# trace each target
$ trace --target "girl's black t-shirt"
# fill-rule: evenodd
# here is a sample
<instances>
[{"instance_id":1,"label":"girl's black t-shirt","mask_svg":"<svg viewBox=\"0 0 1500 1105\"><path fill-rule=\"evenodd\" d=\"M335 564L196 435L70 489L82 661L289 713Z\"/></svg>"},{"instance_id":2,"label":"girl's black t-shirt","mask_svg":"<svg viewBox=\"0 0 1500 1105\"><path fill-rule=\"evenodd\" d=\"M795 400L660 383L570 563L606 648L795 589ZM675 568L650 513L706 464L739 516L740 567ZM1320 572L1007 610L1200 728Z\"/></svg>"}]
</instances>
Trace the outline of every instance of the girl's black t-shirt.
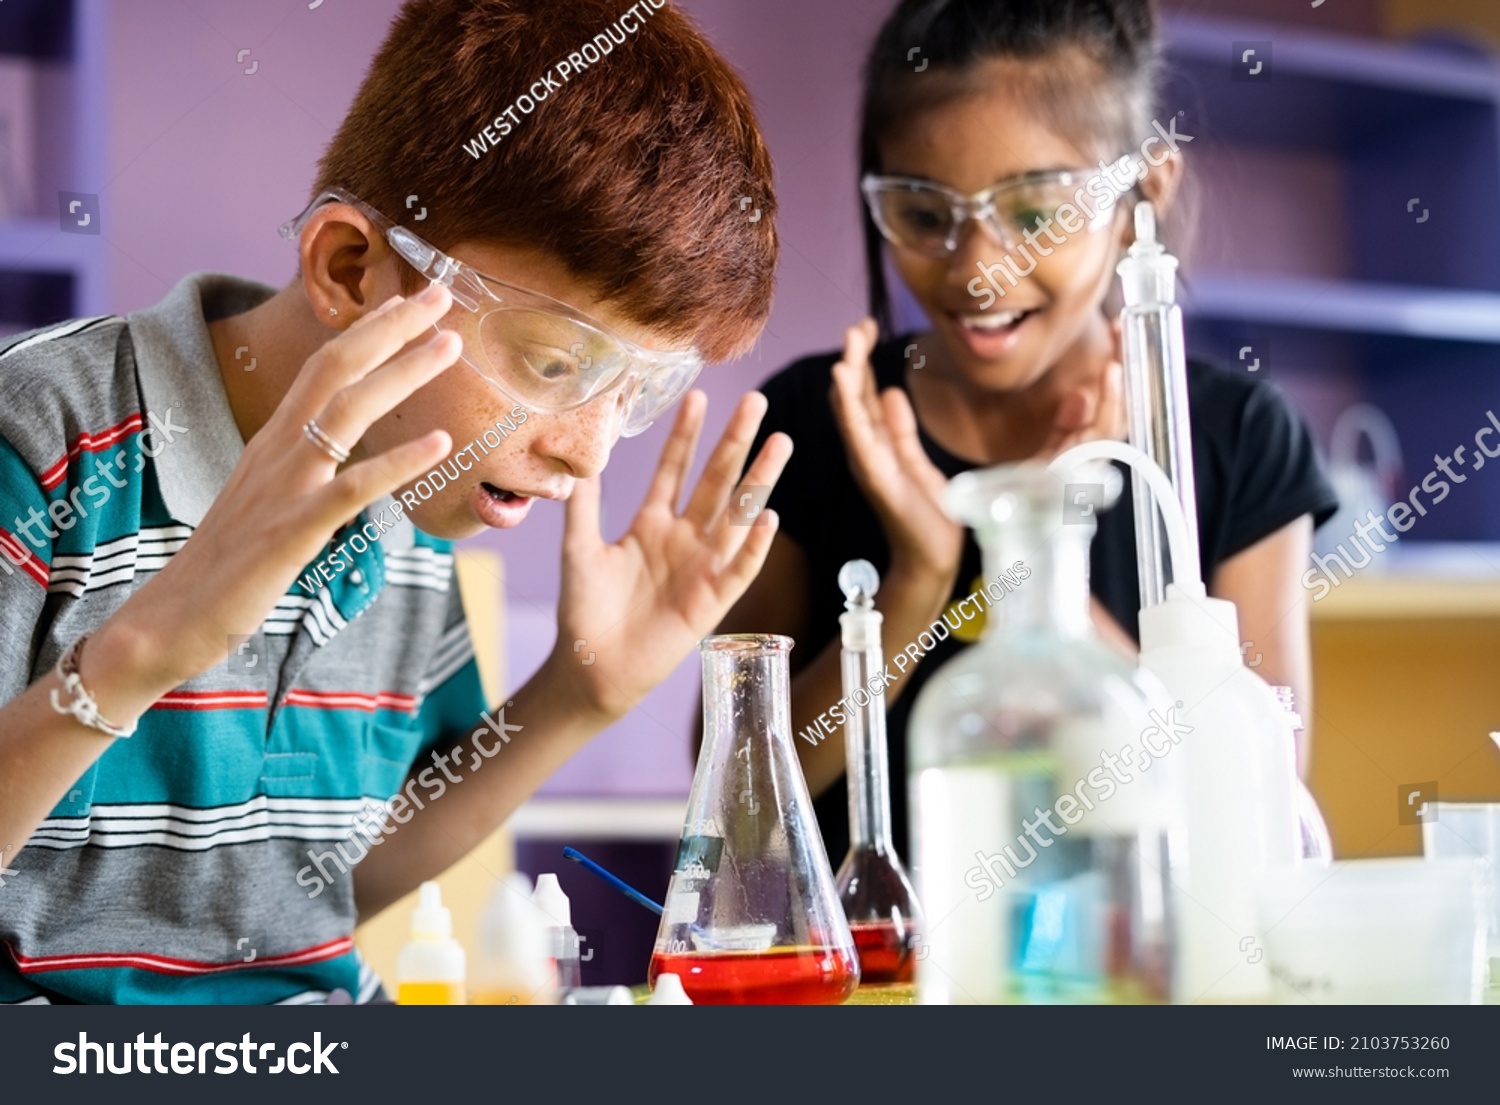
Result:
<instances>
[{"instance_id":1,"label":"girl's black t-shirt","mask_svg":"<svg viewBox=\"0 0 1500 1105\"><path fill-rule=\"evenodd\" d=\"M1197 361L1188 361L1188 384L1203 574L1209 582L1217 565L1307 513L1318 526L1337 510L1337 498L1320 465L1310 432L1279 390L1266 381ZM836 352L801 359L772 377L760 389L770 401L752 457L769 433L782 430L792 438L796 449L768 503L780 516L780 531L805 552L810 572L807 626L793 653L793 671L839 638L843 597L837 585L838 570L849 559L864 558L885 574L891 553L879 521L853 478L829 398ZM1138 587L1131 481L1127 479L1115 507L1101 513L1091 551L1091 591L1124 629L1138 639ZM911 707L929 676L966 645L951 635L923 658L888 715L893 838L902 855L909 857L906 772L906 734ZM814 802L831 863L837 866L847 851L849 839L847 789L842 778ZM905 387L904 349L911 339L903 337L879 345L870 358L878 388ZM970 531L951 599L960 600L974 589L981 574L980 552ZM949 477L980 466L952 454L922 431L921 443L934 464ZM887 656L907 643L885 641Z\"/></svg>"}]
</instances>

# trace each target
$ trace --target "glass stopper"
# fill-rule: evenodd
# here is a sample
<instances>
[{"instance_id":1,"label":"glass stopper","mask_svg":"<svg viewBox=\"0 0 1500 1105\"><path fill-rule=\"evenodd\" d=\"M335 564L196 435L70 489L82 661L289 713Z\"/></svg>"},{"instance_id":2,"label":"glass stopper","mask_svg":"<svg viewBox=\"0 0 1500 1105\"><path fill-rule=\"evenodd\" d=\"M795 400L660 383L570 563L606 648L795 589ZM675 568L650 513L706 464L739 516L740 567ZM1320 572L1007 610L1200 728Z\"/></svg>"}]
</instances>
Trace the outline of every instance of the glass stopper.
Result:
<instances>
[{"instance_id":1,"label":"glass stopper","mask_svg":"<svg viewBox=\"0 0 1500 1105\"><path fill-rule=\"evenodd\" d=\"M846 598L846 605L851 608L870 604L879 587L879 575L873 564L863 559L855 559L845 563L840 570L838 577L838 583Z\"/></svg>"}]
</instances>

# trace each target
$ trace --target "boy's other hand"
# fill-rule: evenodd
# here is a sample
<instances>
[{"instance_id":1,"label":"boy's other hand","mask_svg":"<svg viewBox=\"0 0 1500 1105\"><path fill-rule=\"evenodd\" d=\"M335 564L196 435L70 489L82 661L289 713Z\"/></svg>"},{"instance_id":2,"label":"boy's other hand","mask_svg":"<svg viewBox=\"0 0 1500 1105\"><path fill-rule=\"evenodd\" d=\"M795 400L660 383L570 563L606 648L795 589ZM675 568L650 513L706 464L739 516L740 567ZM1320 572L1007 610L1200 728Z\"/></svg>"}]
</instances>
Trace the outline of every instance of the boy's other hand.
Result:
<instances>
[{"instance_id":1,"label":"boy's other hand","mask_svg":"<svg viewBox=\"0 0 1500 1105\"><path fill-rule=\"evenodd\" d=\"M946 514L941 504L947 478L930 460L920 442L916 417L906 393L897 387L878 394L869 359L877 340L875 320L867 318L845 331L844 357L833 366L831 401L854 477L878 517L892 551L891 571L933 576L951 583L962 556L964 530Z\"/></svg>"},{"instance_id":2,"label":"boy's other hand","mask_svg":"<svg viewBox=\"0 0 1500 1105\"><path fill-rule=\"evenodd\" d=\"M676 668L693 647L713 630L759 572L777 531L777 515L763 508L747 526L733 503L740 488L774 486L790 457L793 443L785 434L772 433L747 471L743 466L767 406L759 392L743 397L684 507L678 511L703 421L707 396L695 390L684 399L645 498L628 531L615 544L605 544L600 531L600 490L597 478L577 482L567 504L558 640L549 663L566 685L579 688L579 702L605 722L621 717Z\"/></svg>"},{"instance_id":3,"label":"boy's other hand","mask_svg":"<svg viewBox=\"0 0 1500 1105\"><path fill-rule=\"evenodd\" d=\"M372 424L457 360L462 340L443 332L403 353L404 347L427 331L451 307L451 294L439 284L433 292L406 299L395 297L320 348L307 362L272 416L250 442L201 525L157 577L133 596L117 614L153 637L163 680L175 686L219 663L229 653L229 636L252 634L338 529L365 507L420 476L448 455L452 438L441 430L343 467L305 436L303 427L311 418L335 441L352 450Z\"/></svg>"}]
</instances>

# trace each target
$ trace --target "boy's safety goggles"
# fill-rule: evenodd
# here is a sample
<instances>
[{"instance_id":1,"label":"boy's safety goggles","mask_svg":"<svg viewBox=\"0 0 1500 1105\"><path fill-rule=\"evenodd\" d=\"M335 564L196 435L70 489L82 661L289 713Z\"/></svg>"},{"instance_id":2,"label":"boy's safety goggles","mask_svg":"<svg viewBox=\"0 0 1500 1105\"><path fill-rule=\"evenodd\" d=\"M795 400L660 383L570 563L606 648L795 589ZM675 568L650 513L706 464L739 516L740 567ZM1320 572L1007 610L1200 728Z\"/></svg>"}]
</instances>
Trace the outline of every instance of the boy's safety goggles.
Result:
<instances>
[{"instance_id":1,"label":"boy's safety goggles","mask_svg":"<svg viewBox=\"0 0 1500 1105\"><path fill-rule=\"evenodd\" d=\"M1096 230L1108 224L1113 203L1134 187L1136 167L1127 156L1114 163L1122 167L1108 177L1098 170L1060 170L1032 173L1004 180L968 197L942 184L921 179L866 174L860 184L871 216L883 236L893 244L938 260L955 252L964 223L973 218L1007 251L1019 247L1028 232L1039 236L1049 223L1058 224L1057 214L1064 205L1072 205L1077 213L1070 221L1076 229Z\"/></svg>"},{"instance_id":2,"label":"boy's safety goggles","mask_svg":"<svg viewBox=\"0 0 1500 1105\"><path fill-rule=\"evenodd\" d=\"M294 242L317 207L335 201L358 208L380 230L393 250L431 281L448 285L456 305L472 313L472 341L454 324L451 311L434 329L451 329L465 337L461 358L496 388L528 409L544 412L562 412L580 407L617 388L622 437L641 433L686 392L703 368L703 360L695 350L657 351L635 344L583 312L550 297L488 276L444 253L342 189L330 189L319 194L301 214L279 227L280 236Z\"/></svg>"}]
</instances>

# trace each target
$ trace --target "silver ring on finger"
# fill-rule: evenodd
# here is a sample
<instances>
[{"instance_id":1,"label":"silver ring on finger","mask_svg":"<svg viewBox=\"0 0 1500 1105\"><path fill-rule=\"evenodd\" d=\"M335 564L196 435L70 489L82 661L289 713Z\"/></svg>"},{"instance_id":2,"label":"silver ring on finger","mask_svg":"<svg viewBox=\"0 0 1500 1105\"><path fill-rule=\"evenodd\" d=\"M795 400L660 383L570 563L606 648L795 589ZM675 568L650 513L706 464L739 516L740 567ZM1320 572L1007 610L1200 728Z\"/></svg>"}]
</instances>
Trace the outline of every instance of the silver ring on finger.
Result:
<instances>
[{"instance_id":1,"label":"silver ring on finger","mask_svg":"<svg viewBox=\"0 0 1500 1105\"><path fill-rule=\"evenodd\" d=\"M349 449L341 444L325 432L317 423L315 419L309 419L303 428L304 435L322 452L339 464L343 464L349 459L351 454Z\"/></svg>"}]
</instances>

